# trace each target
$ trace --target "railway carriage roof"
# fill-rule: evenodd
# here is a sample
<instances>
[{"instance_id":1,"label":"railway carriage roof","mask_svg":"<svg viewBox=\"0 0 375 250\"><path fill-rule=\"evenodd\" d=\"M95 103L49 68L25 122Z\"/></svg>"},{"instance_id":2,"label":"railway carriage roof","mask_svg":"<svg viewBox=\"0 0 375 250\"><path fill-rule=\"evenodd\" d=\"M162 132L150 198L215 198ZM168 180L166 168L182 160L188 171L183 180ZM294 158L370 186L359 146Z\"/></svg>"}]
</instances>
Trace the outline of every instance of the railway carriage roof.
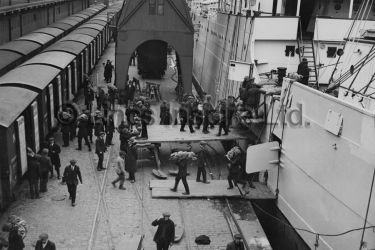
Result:
<instances>
[{"instance_id":1,"label":"railway carriage roof","mask_svg":"<svg viewBox=\"0 0 375 250\"><path fill-rule=\"evenodd\" d=\"M38 93L27 89L16 87L7 87L3 86L5 87L0 87L0 126L6 128L10 126L20 115L36 98L38 95Z\"/></svg>"},{"instance_id":2,"label":"railway carriage roof","mask_svg":"<svg viewBox=\"0 0 375 250\"><path fill-rule=\"evenodd\" d=\"M93 37L85 34L82 34L73 32L71 33L59 41L74 41L84 43L87 45L91 43L94 39Z\"/></svg>"},{"instance_id":3,"label":"railway carriage roof","mask_svg":"<svg viewBox=\"0 0 375 250\"><path fill-rule=\"evenodd\" d=\"M59 22L68 24L72 26L73 27L79 24L82 20L81 18L77 17L69 17L58 21Z\"/></svg>"},{"instance_id":4,"label":"railway carriage roof","mask_svg":"<svg viewBox=\"0 0 375 250\"><path fill-rule=\"evenodd\" d=\"M26 40L15 40L10 42L9 42L0 46L0 51L12 51L17 52L24 55L27 55L33 51L41 47L41 45L35 42ZM0 56L1 60L1 64L4 59L4 58L1 54Z\"/></svg>"},{"instance_id":5,"label":"railway carriage roof","mask_svg":"<svg viewBox=\"0 0 375 250\"><path fill-rule=\"evenodd\" d=\"M100 24L88 23L86 23L78 27L78 29L84 28L88 28L93 29L98 31L102 31L104 28L103 29L104 25Z\"/></svg>"},{"instance_id":6,"label":"railway carriage roof","mask_svg":"<svg viewBox=\"0 0 375 250\"><path fill-rule=\"evenodd\" d=\"M61 70L58 69L52 66L44 65L27 65L18 67L4 75L0 79L0 90L2 89L1 85L14 86L18 86L23 85L36 90L41 90L45 89L48 84L53 81L54 78L60 74Z\"/></svg>"},{"instance_id":7,"label":"railway carriage roof","mask_svg":"<svg viewBox=\"0 0 375 250\"><path fill-rule=\"evenodd\" d=\"M44 50L45 51L63 51L72 53L76 55L79 55L87 46L88 45L76 41L64 40L66 41L61 41L51 46Z\"/></svg>"},{"instance_id":8,"label":"railway carriage roof","mask_svg":"<svg viewBox=\"0 0 375 250\"><path fill-rule=\"evenodd\" d=\"M88 35L94 38L97 37L100 32L100 31L90 28L78 28L73 32L71 32L77 34L77 33L79 34L83 34Z\"/></svg>"},{"instance_id":9,"label":"railway carriage roof","mask_svg":"<svg viewBox=\"0 0 375 250\"><path fill-rule=\"evenodd\" d=\"M45 33L50 35L56 37L62 34L63 32L62 30L54 27L46 27L44 28L43 28L33 31L33 33Z\"/></svg>"},{"instance_id":10,"label":"railway carriage roof","mask_svg":"<svg viewBox=\"0 0 375 250\"><path fill-rule=\"evenodd\" d=\"M107 21L105 20L93 18L94 19L89 19L91 20L86 23L87 24L95 24L99 25L104 26L107 24Z\"/></svg>"},{"instance_id":11,"label":"railway carriage roof","mask_svg":"<svg viewBox=\"0 0 375 250\"><path fill-rule=\"evenodd\" d=\"M54 38L54 36L42 33L30 33L15 40L27 40L36 42L42 45L46 44Z\"/></svg>"},{"instance_id":12,"label":"railway carriage roof","mask_svg":"<svg viewBox=\"0 0 375 250\"><path fill-rule=\"evenodd\" d=\"M14 62L22 57L23 56L18 53L13 51L1 50L0 51L0 59L1 57L0 64L0 70L4 69L6 67L10 64Z\"/></svg>"},{"instance_id":13,"label":"railway carriage roof","mask_svg":"<svg viewBox=\"0 0 375 250\"><path fill-rule=\"evenodd\" d=\"M41 53L22 64L22 66L27 65L35 65L33 64L42 65L46 65L53 66L59 68L60 68L60 70L64 69L75 59L75 55L70 54L70 53L59 51L47 51L42 53Z\"/></svg>"},{"instance_id":14,"label":"railway carriage roof","mask_svg":"<svg viewBox=\"0 0 375 250\"><path fill-rule=\"evenodd\" d=\"M90 17L90 15L83 12L78 12L80 13L73 14L72 17L81 17L83 19L88 19L86 18Z\"/></svg>"},{"instance_id":15,"label":"railway carriage roof","mask_svg":"<svg viewBox=\"0 0 375 250\"><path fill-rule=\"evenodd\" d=\"M65 23L63 23L59 21L50 25L49 26L49 27L53 27L58 28L64 31L65 31L71 28L72 26L72 25Z\"/></svg>"}]
</instances>

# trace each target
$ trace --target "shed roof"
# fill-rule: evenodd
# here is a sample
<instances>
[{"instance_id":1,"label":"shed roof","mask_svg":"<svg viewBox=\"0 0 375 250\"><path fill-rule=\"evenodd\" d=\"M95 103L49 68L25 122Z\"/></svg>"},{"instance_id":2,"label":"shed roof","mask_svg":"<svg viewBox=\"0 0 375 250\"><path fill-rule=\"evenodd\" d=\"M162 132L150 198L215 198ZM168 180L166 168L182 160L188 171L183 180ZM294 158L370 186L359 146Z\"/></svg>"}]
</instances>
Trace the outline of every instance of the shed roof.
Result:
<instances>
[{"instance_id":1,"label":"shed roof","mask_svg":"<svg viewBox=\"0 0 375 250\"><path fill-rule=\"evenodd\" d=\"M4 44L0 46L0 50L4 50L13 51L19 53L23 55L27 55L33 51L41 47L41 45L33 41L23 40L15 40ZM1 60L0 61L3 60L3 56L0 56Z\"/></svg>"},{"instance_id":2,"label":"shed roof","mask_svg":"<svg viewBox=\"0 0 375 250\"><path fill-rule=\"evenodd\" d=\"M27 89L16 87L7 87L3 86L5 87L0 87L0 126L6 128L10 126L20 115L35 99L38 95L38 93Z\"/></svg>"},{"instance_id":3,"label":"shed roof","mask_svg":"<svg viewBox=\"0 0 375 250\"><path fill-rule=\"evenodd\" d=\"M27 40L36 42L42 45L46 44L54 38L54 36L45 34L43 33L31 33L16 39L19 40Z\"/></svg>"},{"instance_id":4,"label":"shed roof","mask_svg":"<svg viewBox=\"0 0 375 250\"><path fill-rule=\"evenodd\" d=\"M34 34L34 32L39 33L45 33L50 35L56 37L62 34L63 32L62 30L54 27L46 27L44 28L43 28L33 31Z\"/></svg>"},{"instance_id":5,"label":"shed roof","mask_svg":"<svg viewBox=\"0 0 375 250\"><path fill-rule=\"evenodd\" d=\"M75 58L75 55L70 54L70 53L59 51L49 51L41 53L27 61L23 64L21 65L30 65L34 64L41 65L48 65L56 67L61 69L65 69Z\"/></svg>"},{"instance_id":6,"label":"shed roof","mask_svg":"<svg viewBox=\"0 0 375 250\"><path fill-rule=\"evenodd\" d=\"M100 31L90 28L78 28L73 32L71 33L80 34L85 34L90 36L94 38L97 37L100 32Z\"/></svg>"},{"instance_id":7,"label":"shed roof","mask_svg":"<svg viewBox=\"0 0 375 250\"><path fill-rule=\"evenodd\" d=\"M76 33L72 32L72 33L66 36L59 41L74 41L83 43L87 45L91 43L94 39L93 37L85 34Z\"/></svg>"},{"instance_id":8,"label":"shed roof","mask_svg":"<svg viewBox=\"0 0 375 250\"><path fill-rule=\"evenodd\" d=\"M66 41L61 41L51 46L44 50L45 51L63 51L77 55L81 53L87 46L87 45L77 41L64 40Z\"/></svg>"},{"instance_id":9,"label":"shed roof","mask_svg":"<svg viewBox=\"0 0 375 250\"><path fill-rule=\"evenodd\" d=\"M7 86L11 85L15 86L20 85L25 85L29 87L37 90L41 90L45 89L48 84L53 81L54 78L60 74L60 70L51 66L45 65L24 65L26 66L21 66L14 69L10 71L6 74L0 78L0 90L2 89L1 85L7 85Z\"/></svg>"}]
</instances>

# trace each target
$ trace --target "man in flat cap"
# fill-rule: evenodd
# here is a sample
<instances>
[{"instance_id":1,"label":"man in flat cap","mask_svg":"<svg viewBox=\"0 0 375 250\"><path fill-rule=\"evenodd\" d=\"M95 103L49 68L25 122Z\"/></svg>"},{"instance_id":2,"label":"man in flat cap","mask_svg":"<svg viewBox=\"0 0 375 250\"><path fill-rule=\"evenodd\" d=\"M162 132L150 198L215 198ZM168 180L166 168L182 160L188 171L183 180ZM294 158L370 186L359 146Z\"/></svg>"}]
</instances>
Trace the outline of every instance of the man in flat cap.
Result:
<instances>
[{"instance_id":1,"label":"man in flat cap","mask_svg":"<svg viewBox=\"0 0 375 250\"><path fill-rule=\"evenodd\" d=\"M82 185L83 184L80 170L78 166L76 166L76 160L72 159L70 162L70 166L69 164L65 169L63 176L65 182L66 182L70 196L69 198L72 200L72 206L75 206L76 193L78 182L78 178Z\"/></svg>"},{"instance_id":2,"label":"man in flat cap","mask_svg":"<svg viewBox=\"0 0 375 250\"><path fill-rule=\"evenodd\" d=\"M50 157L52 164L54 167L57 173L57 179L60 179L60 168L61 166L59 154L60 154L61 150L59 145L55 143L55 139L52 137L49 138L49 143L48 150L49 148L48 156ZM51 174L50 178L54 177L53 176L53 168L51 168Z\"/></svg>"},{"instance_id":3,"label":"man in flat cap","mask_svg":"<svg viewBox=\"0 0 375 250\"><path fill-rule=\"evenodd\" d=\"M98 156L98 161L97 170L100 171L105 169L103 166L104 154L107 150L107 148L104 140L105 132L100 132L99 137L96 141L96 151L95 151Z\"/></svg>"},{"instance_id":4,"label":"man in flat cap","mask_svg":"<svg viewBox=\"0 0 375 250\"><path fill-rule=\"evenodd\" d=\"M200 150L197 155L198 161L198 168L196 180L197 182L201 182L200 177L202 174L203 182L203 183L208 184L206 170L205 168L208 166L208 154L206 150L207 142L205 141L201 141L200 144Z\"/></svg>"},{"instance_id":5,"label":"man in flat cap","mask_svg":"<svg viewBox=\"0 0 375 250\"><path fill-rule=\"evenodd\" d=\"M234 237L234 241L230 242L227 246L226 250L245 250L244 245L242 240L242 236L239 234L235 234Z\"/></svg>"},{"instance_id":6,"label":"man in flat cap","mask_svg":"<svg viewBox=\"0 0 375 250\"><path fill-rule=\"evenodd\" d=\"M48 240L48 234L44 233L42 233L39 237L39 239L36 244L35 249L36 250L56 250L55 242L54 244L53 242Z\"/></svg>"},{"instance_id":7,"label":"man in flat cap","mask_svg":"<svg viewBox=\"0 0 375 250\"><path fill-rule=\"evenodd\" d=\"M52 163L50 158L48 155L49 151L47 148L43 148L41 152L41 157L39 158L40 166L40 192L47 192L48 175L50 172L52 168Z\"/></svg>"},{"instance_id":8,"label":"man in flat cap","mask_svg":"<svg viewBox=\"0 0 375 250\"><path fill-rule=\"evenodd\" d=\"M170 221L170 216L171 216L169 212L164 212L162 218L156 219L156 220L152 222L152 226L158 226L158 228L154 236L154 241L156 242L157 246L157 250L168 250L170 245L172 245L173 242L175 237L175 227L174 223L171 219Z\"/></svg>"}]
</instances>

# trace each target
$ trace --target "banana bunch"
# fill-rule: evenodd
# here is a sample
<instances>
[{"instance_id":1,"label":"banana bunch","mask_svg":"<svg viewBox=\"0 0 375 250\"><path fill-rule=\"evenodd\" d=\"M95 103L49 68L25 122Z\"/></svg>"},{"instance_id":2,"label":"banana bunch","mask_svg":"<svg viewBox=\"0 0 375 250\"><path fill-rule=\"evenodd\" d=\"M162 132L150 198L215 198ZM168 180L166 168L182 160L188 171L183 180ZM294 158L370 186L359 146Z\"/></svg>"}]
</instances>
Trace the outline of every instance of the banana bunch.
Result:
<instances>
[{"instance_id":1,"label":"banana bunch","mask_svg":"<svg viewBox=\"0 0 375 250\"><path fill-rule=\"evenodd\" d=\"M227 159L231 160L235 158L237 156L241 154L241 151L239 147L237 146L234 147L227 152L226 157Z\"/></svg>"},{"instance_id":2,"label":"banana bunch","mask_svg":"<svg viewBox=\"0 0 375 250\"><path fill-rule=\"evenodd\" d=\"M195 153L193 152L179 151L171 154L169 160L175 161L186 160L197 160L197 157Z\"/></svg>"},{"instance_id":3,"label":"banana bunch","mask_svg":"<svg viewBox=\"0 0 375 250\"><path fill-rule=\"evenodd\" d=\"M27 225L26 221L19 217L14 215L11 215L8 219L8 223L9 223L11 227L17 229L19 235L23 237L21 238L25 238L27 233Z\"/></svg>"}]
</instances>

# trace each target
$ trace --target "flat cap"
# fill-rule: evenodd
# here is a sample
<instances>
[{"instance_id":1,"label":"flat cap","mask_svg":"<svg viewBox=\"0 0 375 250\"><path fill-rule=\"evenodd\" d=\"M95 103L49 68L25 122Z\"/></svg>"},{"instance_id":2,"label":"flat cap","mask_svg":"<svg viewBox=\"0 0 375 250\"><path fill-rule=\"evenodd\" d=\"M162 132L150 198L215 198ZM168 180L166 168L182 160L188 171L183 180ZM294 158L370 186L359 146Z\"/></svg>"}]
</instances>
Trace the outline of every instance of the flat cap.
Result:
<instances>
[{"instance_id":1,"label":"flat cap","mask_svg":"<svg viewBox=\"0 0 375 250\"><path fill-rule=\"evenodd\" d=\"M39 238L42 239L48 239L48 234L44 233L43 233L41 234L40 234Z\"/></svg>"},{"instance_id":2,"label":"flat cap","mask_svg":"<svg viewBox=\"0 0 375 250\"><path fill-rule=\"evenodd\" d=\"M71 159L70 162L71 163L75 163L78 162L74 159Z\"/></svg>"},{"instance_id":3,"label":"flat cap","mask_svg":"<svg viewBox=\"0 0 375 250\"><path fill-rule=\"evenodd\" d=\"M54 137L50 137L49 140L50 141L55 140Z\"/></svg>"},{"instance_id":4,"label":"flat cap","mask_svg":"<svg viewBox=\"0 0 375 250\"><path fill-rule=\"evenodd\" d=\"M200 143L198 144L203 145L207 145L209 144L205 141L200 141Z\"/></svg>"},{"instance_id":5,"label":"flat cap","mask_svg":"<svg viewBox=\"0 0 375 250\"><path fill-rule=\"evenodd\" d=\"M163 217L169 217L172 215L168 212L163 212L162 216L163 214Z\"/></svg>"},{"instance_id":6,"label":"flat cap","mask_svg":"<svg viewBox=\"0 0 375 250\"><path fill-rule=\"evenodd\" d=\"M43 154L48 154L49 150L47 148L43 148L42 151Z\"/></svg>"},{"instance_id":7,"label":"flat cap","mask_svg":"<svg viewBox=\"0 0 375 250\"><path fill-rule=\"evenodd\" d=\"M242 236L239 234L235 234L234 237L236 239L242 239Z\"/></svg>"}]
</instances>

